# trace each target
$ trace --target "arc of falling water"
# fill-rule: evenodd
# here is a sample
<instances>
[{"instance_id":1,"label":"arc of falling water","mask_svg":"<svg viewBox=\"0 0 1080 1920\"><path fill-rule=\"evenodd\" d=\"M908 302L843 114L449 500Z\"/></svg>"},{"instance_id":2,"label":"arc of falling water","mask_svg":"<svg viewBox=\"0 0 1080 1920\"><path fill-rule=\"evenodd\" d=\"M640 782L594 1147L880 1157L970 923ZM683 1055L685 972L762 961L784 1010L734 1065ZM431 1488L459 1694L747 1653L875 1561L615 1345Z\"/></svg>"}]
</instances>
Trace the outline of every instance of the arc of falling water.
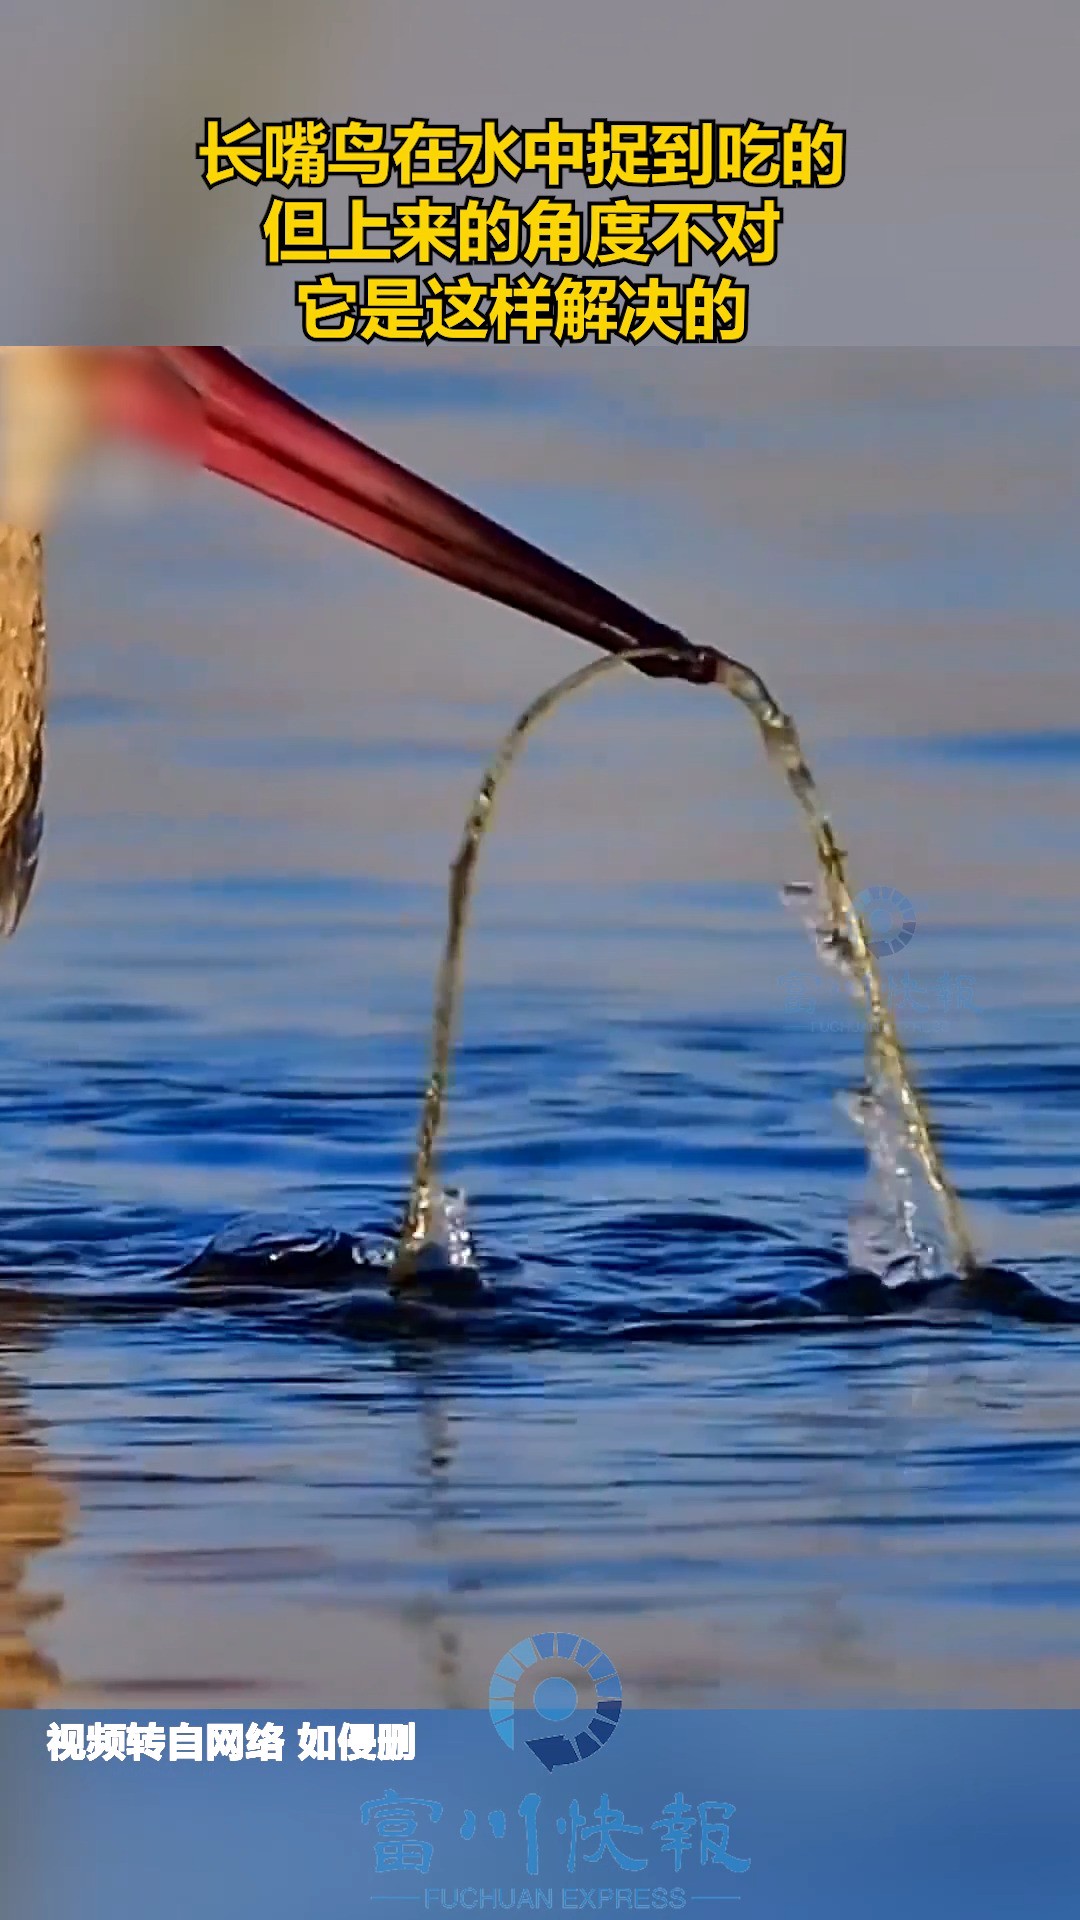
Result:
<instances>
[{"instance_id":1,"label":"arc of falling water","mask_svg":"<svg viewBox=\"0 0 1080 1920\"><path fill-rule=\"evenodd\" d=\"M925 1104L915 1084L863 920L857 911L846 873L846 859L822 804L793 719L781 710L758 675L739 662L727 660L717 680L753 714L770 762L780 769L807 822L824 886L828 917L827 934L834 942L845 971L858 986L867 1015L868 1081L883 1078L898 1101L904 1132L941 1207L955 1270L961 1277L972 1273L980 1264L960 1200L946 1171Z\"/></svg>"},{"instance_id":2,"label":"arc of falling water","mask_svg":"<svg viewBox=\"0 0 1080 1920\"><path fill-rule=\"evenodd\" d=\"M410 1193L393 1266L396 1277L406 1278L410 1264L427 1239L432 1216L435 1155L444 1109L454 1028L460 994L461 957L475 870L483 838L490 824L498 790L533 728L567 697L628 661L678 658L673 649L647 648L602 657L571 673L536 697L515 721L486 770L471 803L458 851L450 870L447 932L436 985L431 1064L421 1115Z\"/></svg>"},{"instance_id":3,"label":"arc of falling water","mask_svg":"<svg viewBox=\"0 0 1080 1920\"><path fill-rule=\"evenodd\" d=\"M884 1078L898 1103L906 1136L940 1205L956 1271L964 1276L979 1265L958 1195L947 1174L923 1102L914 1082L862 918L857 911L846 875L845 857L823 808L793 720L779 707L758 675L740 662L719 654L714 682L744 705L755 720L769 760L781 772L807 822L824 886L829 919L827 931L861 994L867 1015L869 1079ZM492 818L497 793L532 729L566 698L626 663L681 658L672 648L634 648L587 664L544 691L522 712L501 743L475 793L450 875L447 933L436 988L431 1065L422 1109L410 1192L392 1268L396 1283L407 1283L415 1259L428 1240L436 1196L434 1174L460 990L462 950L479 850Z\"/></svg>"}]
</instances>

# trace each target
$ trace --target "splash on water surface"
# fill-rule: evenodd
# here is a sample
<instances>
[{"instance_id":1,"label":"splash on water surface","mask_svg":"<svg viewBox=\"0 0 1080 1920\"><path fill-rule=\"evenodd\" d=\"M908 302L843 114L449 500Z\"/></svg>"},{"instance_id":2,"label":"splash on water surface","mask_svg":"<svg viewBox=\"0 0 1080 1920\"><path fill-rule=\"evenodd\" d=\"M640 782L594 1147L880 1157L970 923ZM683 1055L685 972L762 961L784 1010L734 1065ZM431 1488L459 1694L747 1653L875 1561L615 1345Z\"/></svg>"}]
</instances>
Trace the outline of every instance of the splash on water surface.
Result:
<instances>
[{"instance_id":1,"label":"splash on water surface","mask_svg":"<svg viewBox=\"0 0 1080 1920\"><path fill-rule=\"evenodd\" d=\"M756 673L722 655L716 681L750 711L759 729L770 763L777 766L809 825L819 869L818 894L804 887L788 889L789 903L815 903L807 922L820 958L839 972L866 1011L866 1080L848 1107L865 1138L871 1177L868 1196L851 1218L849 1237L851 1264L894 1286L948 1277L937 1245L920 1230L912 1160L940 1203L954 1272L966 1277L979 1267L958 1196L946 1172L923 1101L916 1089L877 967L872 942L851 894L842 852L820 799L793 721L782 712ZM424 1098L410 1192L393 1268L394 1282L407 1285L416 1272L469 1266L474 1258L461 1196L456 1217L447 1214L447 1199L433 1182L462 984L463 948L479 852L493 817L496 798L529 733L564 700L622 666L679 657L664 649L642 648L590 663L545 690L522 712L500 744L476 791L451 873L447 930L436 990L431 1066Z\"/></svg>"}]
</instances>

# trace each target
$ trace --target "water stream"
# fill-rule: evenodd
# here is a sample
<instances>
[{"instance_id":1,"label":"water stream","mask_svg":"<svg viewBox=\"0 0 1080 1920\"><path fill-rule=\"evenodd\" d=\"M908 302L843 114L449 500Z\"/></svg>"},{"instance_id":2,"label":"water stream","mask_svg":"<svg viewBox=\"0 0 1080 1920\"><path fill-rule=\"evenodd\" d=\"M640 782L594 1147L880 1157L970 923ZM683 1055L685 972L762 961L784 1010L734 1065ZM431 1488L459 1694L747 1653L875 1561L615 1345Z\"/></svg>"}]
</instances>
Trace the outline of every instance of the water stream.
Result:
<instances>
[{"instance_id":1,"label":"water stream","mask_svg":"<svg viewBox=\"0 0 1080 1920\"><path fill-rule=\"evenodd\" d=\"M847 880L846 857L825 811L793 719L780 708L759 676L741 663L721 655L715 682L742 704L755 719L770 764L779 771L809 827L818 869L817 903L808 923L820 958L840 972L861 1003L866 1018L866 1080L848 1108L865 1138L874 1184L868 1202L854 1218L850 1240L853 1260L895 1283L934 1278L937 1264L936 1245L921 1233L910 1162L913 1156L940 1208L952 1272L963 1278L979 1265L958 1195L947 1173L897 1029L867 929ZM496 799L530 732L565 700L621 666L679 657L668 649L643 648L596 660L559 680L528 704L502 740L475 793L451 870L447 928L436 988L430 1070L424 1096L410 1191L392 1271L399 1285L428 1265L470 1268L475 1257L462 1193L438 1185L436 1168L462 984L463 950L479 852L493 819ZM789 889L789 898L805 904L806 889Z\"/></svg>"}]
</instances>

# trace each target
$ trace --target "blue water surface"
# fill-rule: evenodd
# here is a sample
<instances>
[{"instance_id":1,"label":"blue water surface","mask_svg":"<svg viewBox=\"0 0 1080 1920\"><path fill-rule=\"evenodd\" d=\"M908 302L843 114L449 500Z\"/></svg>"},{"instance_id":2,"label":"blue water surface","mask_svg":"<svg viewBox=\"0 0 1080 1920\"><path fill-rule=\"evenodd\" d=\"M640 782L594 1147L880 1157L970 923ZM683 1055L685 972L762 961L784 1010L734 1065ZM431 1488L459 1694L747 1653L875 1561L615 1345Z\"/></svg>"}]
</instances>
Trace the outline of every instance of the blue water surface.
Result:
<instances>
[{"instance_id":1,"label":"blue water surface","mask_svg":"<svg viewBox=\"0 0 1080 1920\"><path fill-rule=\"evenodd\" d=\"M808 846L741 713L712 694L637 681L594 688L531 743L484 852L442 1170L468 1193L485 1291L477 1300L397 1302L354 1250L384 1248L401 1214L415 1137L449 864L474 781L518 707L583 656L576 646L206 481L114 474L68 509L49 546L53 680L45 856L26 921L5 951L0 1320L0 1692L22 1702L289 1701L401 1706L480 1704L498 1650L552 1620L598 1639L638 1704L1080 1703L1080 1188L1075 653L1076 363L985 357L956 385L932 356L764 356L654 384L542 363L520 384L437 363L416 378L274 365L301 393L677 624L754 661L798 719L860 884L895 888L914 904L918 932L885 973L983 1257L1012 1283L886 1297L850 1275L847 1225L864 1192L864 1148L840 1103L862 1074L859 1013L778 902L782 884L811 874Z\"/></svg>"}]
</instances>

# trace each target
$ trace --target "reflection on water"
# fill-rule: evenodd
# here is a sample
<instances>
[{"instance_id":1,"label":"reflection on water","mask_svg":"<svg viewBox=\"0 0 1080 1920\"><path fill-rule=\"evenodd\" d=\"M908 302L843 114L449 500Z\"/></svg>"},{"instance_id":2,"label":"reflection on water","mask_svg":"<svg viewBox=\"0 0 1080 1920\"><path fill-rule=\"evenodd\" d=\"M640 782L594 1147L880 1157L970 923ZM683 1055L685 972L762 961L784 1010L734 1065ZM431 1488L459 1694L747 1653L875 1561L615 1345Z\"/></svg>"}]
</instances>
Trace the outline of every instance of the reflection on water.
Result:
<instances>
[{"instance_id":1,"label":"reflection on water","mask_svg":"<svg viewBox=\"0 0 1080 1920\"><path fill-rule=\"evenodd\" d=\"M60 1598L37 1589L35 1558L41 1551L60 1545L67 1535L70 1501L49 1473L44 1447L33 1423L28 1420L23 1398L4 1365L0 1370L0 1707L35 1707L55 1691L59 1683L58 1669L36 1645L38 1627L61 1605ZM12 1335L12 1329L0 1323L0 1338L6 1346Z\"/></svg>"},{"instance_id":2,"label":"reflection on water","mask_svg":"<svg viewBox=\"0 0 1080 1920\"><path fill-rule=\"evenodd\" d=\"M861 1075L862 1020L776 904L783 885L811 878L804 841L765 778L752 732L695 690L615 679L538 740L509 785L478 892L442 1171L467 1191L487 1293L395 1303L366 1257L391 1247L407 1189L455 836L491 744L540 684L583 660L577 647L211 488L74 514L53 545L50 614L56 691L42 872L23 926L5 952L0 1320L0 1576L5 1644L39 1698L58 1668L69 1703L480 1704L495 1657L524 1634L563 1621L610 1651L633 1702L1080 1702L1080 1331L1047 1308L1079 1301L1075 956L1078 919L1073 550L1080 373L1070 358L966 362L963 379L920 357L749 356L733 372L672 366L658 395L555 372L540 357L491 392L427 361L424 412L410 408L408 370L389 363L375 438L688 629L755 661L792 710L846 837L854 885L896 888L915 905L917 934L881 971L990 1271L976 1290L881 1293L848 1273L844 1247L864 1154L836 1100ZM250 1254L251 1227L195 1258L232 1218L266 1213L288 1222Z\"/></svg>"}]
</instances>

